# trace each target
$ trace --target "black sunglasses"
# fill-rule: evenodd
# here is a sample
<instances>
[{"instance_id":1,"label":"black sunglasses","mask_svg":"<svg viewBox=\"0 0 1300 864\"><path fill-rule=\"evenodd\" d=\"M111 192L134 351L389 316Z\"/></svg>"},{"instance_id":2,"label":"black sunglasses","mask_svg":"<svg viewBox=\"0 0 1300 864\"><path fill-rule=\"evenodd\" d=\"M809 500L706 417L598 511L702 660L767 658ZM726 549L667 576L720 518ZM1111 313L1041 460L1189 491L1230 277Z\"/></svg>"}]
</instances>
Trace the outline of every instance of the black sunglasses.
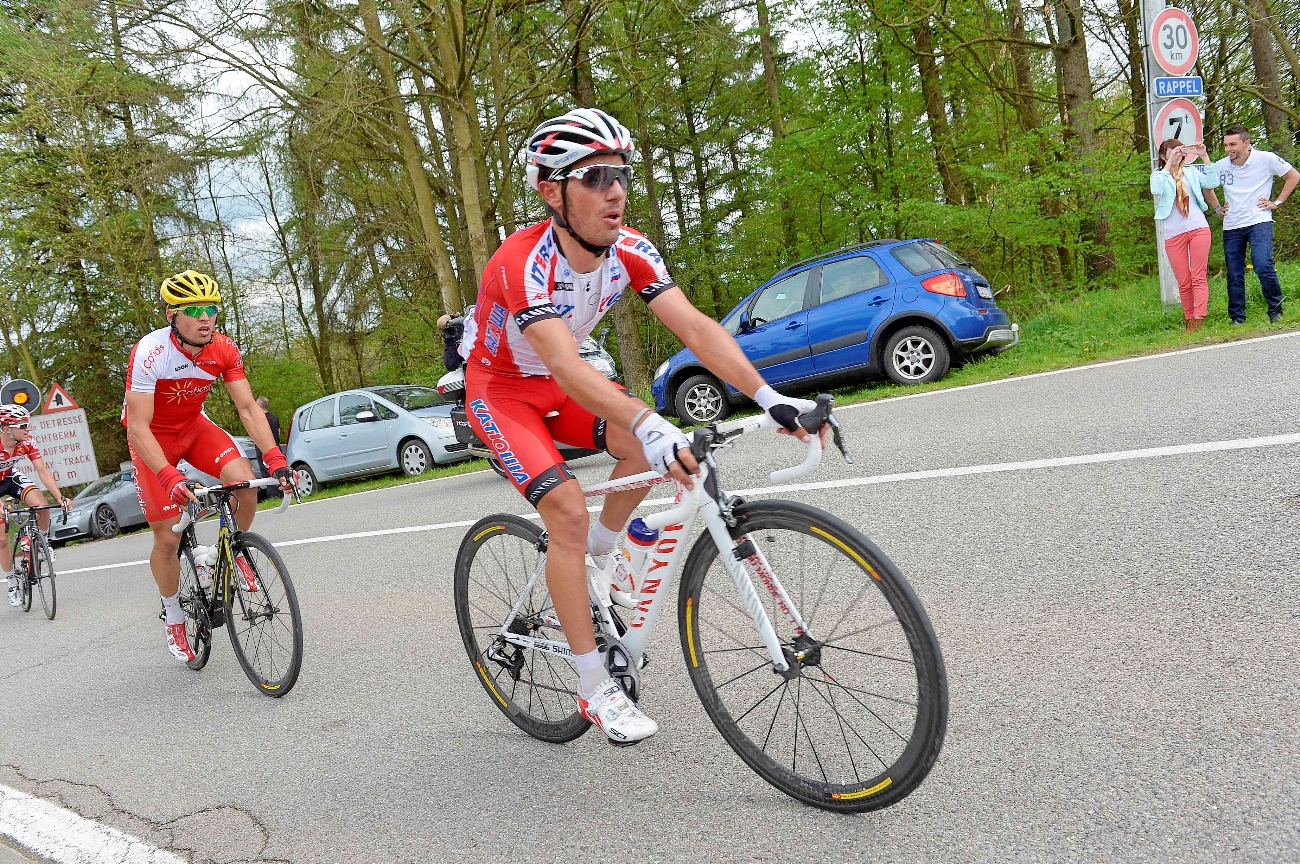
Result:
<instances>
[{"instance_id":1,"label":"black sunglasses","mask_svg":"<svg viewBox=\"0 0 1300 864\"><path fill-rule=\"evenodd\" d=\"M579 167L550 178L555 181L570 179L580 180L585 188L597 191L604 191L610 188L615 181L620 182L625 190L629 189L634 169L629 165L592 164Z\"/></svg>"}]
</instances>

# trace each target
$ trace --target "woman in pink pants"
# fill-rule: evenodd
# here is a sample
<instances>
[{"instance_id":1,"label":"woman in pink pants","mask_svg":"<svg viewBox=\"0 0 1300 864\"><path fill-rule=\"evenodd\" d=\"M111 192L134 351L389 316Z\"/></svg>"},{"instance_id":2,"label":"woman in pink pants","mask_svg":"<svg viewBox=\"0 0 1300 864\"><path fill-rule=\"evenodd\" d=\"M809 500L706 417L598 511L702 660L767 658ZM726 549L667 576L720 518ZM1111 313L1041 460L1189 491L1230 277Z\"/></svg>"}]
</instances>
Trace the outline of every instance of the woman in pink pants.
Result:
<instances>
[{"instance_id":1,"label":"woman in pink pants","mask_svg":"<svg viewBox=\"0 0 1300 864\"><path fill-rule=\"evenodd\" d=\"M1217 172L1202 172L1190 163L1199 158L1212 165L1203 143L1185 147L1178 139L1165 139L1159 147L1160 169L1152 173L1150 187L1155 200L1155 215L1168 256L1177 279L1185 317L1185 333L1200 329L1206 316L1208 299L1207 262L1211 239L1211 232L1204 212L1211 207L1218 209L1219 203L1212 189L1219 184Z\"/></svg>"}]
</instances>

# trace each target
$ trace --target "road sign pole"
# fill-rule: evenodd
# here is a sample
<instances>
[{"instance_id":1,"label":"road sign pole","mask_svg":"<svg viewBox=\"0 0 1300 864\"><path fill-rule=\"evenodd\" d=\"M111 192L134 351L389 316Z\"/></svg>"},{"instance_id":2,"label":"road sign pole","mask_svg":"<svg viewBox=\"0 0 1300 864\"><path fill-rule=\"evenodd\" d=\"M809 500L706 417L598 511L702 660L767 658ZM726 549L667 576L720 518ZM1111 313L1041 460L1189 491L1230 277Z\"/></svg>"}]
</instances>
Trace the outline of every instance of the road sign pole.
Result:
<instances>
[{"instance_id":1,"label":"road sign pole","mask_svg":"<svg viewBox=\"0 0 1300 864\"><path fill-rule=\"evenodd\" d=\"M1143 61L1146 86L1146 121L1149 127L1150 160L1153 172L1158 168L1158 148L1160 143L1157 139L1154 121L1159 111L1159 101L1155 99L1152 50L1149 40L1151 26L1157 16L1166 6L1165 0L1142 0L1141 11L1141 31L1144 44ZM1155 229L1161 298L1163 304L1180 303L1176 279L1165 248L1162 227L1159 223L1154 223Z\"/></svg>"}]
</instances>

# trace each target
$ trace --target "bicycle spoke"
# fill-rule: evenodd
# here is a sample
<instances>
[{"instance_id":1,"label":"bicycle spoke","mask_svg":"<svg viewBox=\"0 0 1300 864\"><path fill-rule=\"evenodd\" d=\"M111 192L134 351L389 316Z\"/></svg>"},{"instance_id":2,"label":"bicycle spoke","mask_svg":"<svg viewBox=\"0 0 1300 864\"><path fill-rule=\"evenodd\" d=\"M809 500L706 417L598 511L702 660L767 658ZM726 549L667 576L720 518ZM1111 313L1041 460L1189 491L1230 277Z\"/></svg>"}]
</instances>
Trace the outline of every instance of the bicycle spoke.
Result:
<instances>
[{"instance_id":1,"label":"bicycle spoke","mask_svg":"<svg viewBox=\"0 0 1300 864\"><path fill-rule=\"evenodd\" d=\"M914 661L910 658L901 658L854 649L846 648L842 646L826 643L821 647L840 651L892 661L909 665L914 665Z\"/></svg>"}]
</instances>

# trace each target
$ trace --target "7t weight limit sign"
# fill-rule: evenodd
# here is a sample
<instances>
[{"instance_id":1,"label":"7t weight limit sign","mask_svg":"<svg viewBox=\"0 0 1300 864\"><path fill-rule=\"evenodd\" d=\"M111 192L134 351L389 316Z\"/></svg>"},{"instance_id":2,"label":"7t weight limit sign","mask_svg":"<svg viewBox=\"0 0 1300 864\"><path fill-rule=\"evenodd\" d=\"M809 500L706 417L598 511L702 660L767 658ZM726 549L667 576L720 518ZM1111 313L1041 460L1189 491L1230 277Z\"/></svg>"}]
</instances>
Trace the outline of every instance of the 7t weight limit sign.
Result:
<instances>
[{"instance_id":1,"label":"7t weight limit sign","mask_svg":"<svg viewBox=\"0 0 1300 864\"><path fill-rule=\"evenodd\" d=\"M1203 126L1199 110L1195 104L1186 99L1175 99L1162 106L1153 123L1152 132L1152 141L1157 144L1169 138L1175 138L1187 146L1201 141L1203 136Z\"/></svg>"}]
</instances>

